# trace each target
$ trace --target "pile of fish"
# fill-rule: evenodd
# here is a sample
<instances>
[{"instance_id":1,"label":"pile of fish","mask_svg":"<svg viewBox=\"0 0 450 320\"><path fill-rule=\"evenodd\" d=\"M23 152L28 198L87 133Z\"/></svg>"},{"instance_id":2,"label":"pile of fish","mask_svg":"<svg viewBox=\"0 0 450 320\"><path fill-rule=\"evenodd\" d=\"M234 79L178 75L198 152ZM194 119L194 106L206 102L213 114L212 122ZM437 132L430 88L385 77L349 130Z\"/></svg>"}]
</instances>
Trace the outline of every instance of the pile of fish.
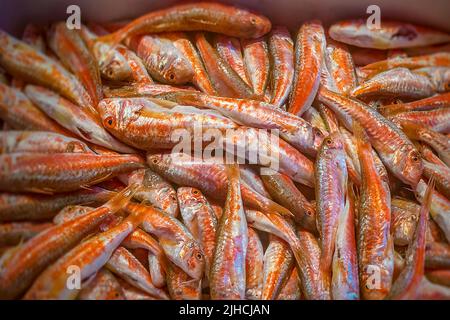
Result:
<instances>
[{"instance_id":1,"label":"pile of fish","mask_svg":"<svg viewBox=\"0 0 450 320\"><path fill-rule=\"evenodd\" d=\"M149 13L131 21L104 23L85 22L80 29L69 29L63 21L46 25L27 24L21 40L0 29L0 299L250 299L254 300L341 299L450 299L450 34L408 23L382 20L380 28L369 28L363 20L347 20L325 27L318 19L302 23L297 31L274 25L264 16L239 8L210 2L182 4ZM211 161L176 148L181 138L173 139L180 130L187 133L188 142L205 152L208 129L224 134L216 149L232 155L229 146L248 150L241 159ZM265 132L279 132L279 144L252 145ZM278 155L278 168L269 167L262 157L267 152ZM257 162L246 161L254 154ZM202 141L196 139L199 127Z\"/></svg>"}]
</instances>

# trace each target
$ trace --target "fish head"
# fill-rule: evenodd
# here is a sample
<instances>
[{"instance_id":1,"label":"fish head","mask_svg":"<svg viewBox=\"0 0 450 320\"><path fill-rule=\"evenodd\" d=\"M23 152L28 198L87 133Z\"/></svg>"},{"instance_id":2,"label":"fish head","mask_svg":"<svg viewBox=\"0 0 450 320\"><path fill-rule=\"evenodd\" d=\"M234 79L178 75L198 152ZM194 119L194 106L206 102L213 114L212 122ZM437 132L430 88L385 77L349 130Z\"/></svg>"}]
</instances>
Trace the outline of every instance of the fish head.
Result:
<instances>
[{"instance_id":1,"label":"fish head","mask_svg":"<svg viewBox=\"0 0 450 320\"><path fill-rule=\"evenodd\" d=\"M120 54L115 50L109 48L101 50L96 50L94 45L95 52L100 52L95 55L100 57L100 69L102 76L109 80L116 81L123 81L128 79L132 77L132 71L127 61L124 56ZM101 45L101 43L98 44Z\"/></svg>"},{"instance_id":2,"label":"fish head","mask_svg":"<svg viewBox=\"0 0 450 320\"><path fill-rule=\"evenodd\" d=\"M269 19L261 15L255 14L250 12L246 10L242 10L235 8L231 17L232 20L236 22L232 24L238 26L240 30L253 36L253 38L257 38L262 36L270 31L272 27Z\"/></svg>"},{"instance_id":3,"label":"fish head","mask_svg":"<svg viewBox=\"0 0 450 320\"><path fill-rule=\"evenodd\" d=\"M174 59L170 63L166 63L163 67L161 71L163 78L170 84L183 84L187 83L191 81L194 75L194 71L189 61L183 56L179 56Z\"/></svg>"},{"instance_id":4,"label":"fish head","mask_svg":"<svg viewBox=\"0 0 450 320\"><path fill-rule=\"evenodd\" d=\"M422 175L423 169L423 165L421 156L419 152L413 146L407 145L407 150L401 149L397 150L398 156L399 161L397 163L403 182L408 184L414 188L416 187Z\"/></svg>"},{"instance_id":5,"label":"fish head","mask_svg":"<svg viewBox=\"0 0 450 320\"><path fill-rule=\"evenodd\" d=\"M322 132L319 128L313 127L312 129L313 149L317 151L320 147L321 146L324 139L324 135Z\"/></svg>"},{"instance_id":6,"label":"fish head","mask_svg":"<svg viewBox=\"0 0 450 320\"><path fill-rule=\"evenodd\" d=\"M103 126L111 133L118 133L124 129L126 129L129 124L134 122L140 115L140 113L143 108L143 106L138 103L135 103L133 99L113 98L108 99L103 99L98 105L97 109L100 115Z\"/></svg>"},{"instance_id":7,"label":"fish head","mask_svg":"<svg viewBox=\"0 0 450 320\"><path fill-rule=\"evenodd\" d=\"M178 201L184 206L194 207L200 204L204 204L207 202L206 201L200 190L196 188L188 187L182 187L178 188L177 193Z\"/></svg>"},{"instance_id":8,"label":"fish head","mask_svg":"<svg viewBox=\"0 0 450 320\"><path fill-rule=\"evenodd\" d=\"M172 159L168 156L164 154L157 153L153 154L149 153L148 155L147 153L147 163L150 169L155 172L160 174L163 175L169 171L172 161Z\"/></svg>"},{"instance_id":9,"label":"fish head","mask_svg":"<svg viewBox=\"0 0 450 320\"><path fill-rule=\"evenodd\" d=\"M199 244L195 240L185 241L179 253L180 262L183 264L183 270L190 276L194 279L200 280L202 278L205 267L205 259L204 254Z\"/></svg>"},{"instance_id":10,"label":"fish head","mask_svg":"<svg viewBox=\"0 0 450 320\"><path fill-rule=\"evenodd\" d=\"M323 139L322 146L322 148L329 150L344 150L344 144L339 132L333 132Z\"/></svg>"}]
</instances>

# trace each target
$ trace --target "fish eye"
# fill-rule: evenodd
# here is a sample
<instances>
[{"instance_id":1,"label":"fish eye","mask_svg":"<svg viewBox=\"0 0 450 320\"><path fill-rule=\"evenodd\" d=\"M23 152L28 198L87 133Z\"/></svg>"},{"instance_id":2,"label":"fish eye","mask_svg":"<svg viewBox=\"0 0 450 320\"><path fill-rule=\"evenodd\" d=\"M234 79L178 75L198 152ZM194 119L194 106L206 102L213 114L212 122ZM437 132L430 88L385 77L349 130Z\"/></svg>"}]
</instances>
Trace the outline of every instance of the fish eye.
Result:
<instances>
[{"instance_id":1,"label":"fish eye","mask_svg":"<svg viewBox=\"0 0 450 320\"><path fill-rule=\"evenodd\" d=\"M114 118L111 116L107 116L109 117L105 118L104 122L105 126L109 127L113 127L114 123Z\"/></svg>"},{"instance_id":2,"label":"fish eye","mask_svg":"<svg viewBox=\"0 0 450 320\"><path fill-rule=\"evenodd\" d=\"M411 158L413 160L411 161L418 162L420 159L418 154L414 152L414 153L411 154Z\"/></svg>"},{"instance_id":3,"label":"fish eye","mask_svg":"<svg viewBox=\"0 0 450 320\"><path fill-rule=\"evenodd\" d=\"M198 190L193 190L193 192L191 192L195 195L198 195L199 194Z\"/></svg>"},{"instance_id":4,"label":"fish eye","mask_svg":"<svg viewBox=\"0 0 450 320\"><path fill-rule=\"evenodd\" d=\"M312 214L313 213L309 210L306 210L305 213L306 215L311 216Z\"/></svg>"},{"instance_id":5,"label":"fish eye","mask_svg":"<svg viewBox=\"0 0 450 320\"><path fill-rule=\"evenodd\" d=\"M172 80L176 79L175 78L175 75L172 73L169 74L169 79Z\"/></svg>"},{"instance_id":6,"label":"fish eye","mask_svg":"<svg viewBox=\"0 0 450 320\"><path fill-rule=\"evenodd\" d=\"M199 251L196 255L197 260L202 260L203 258L203 256Z\"/></svg>"},{"instance_id":7,"label":"fish eye","mask_svg":"<svg viewBox=\"0 0 450 320\"><path fill-rule=\"evenodd\" d=\"M155 157L151 159L151 162L154 164L158 164L159 160L159 159Z\"/></svg>"},{"instance_id":8,"label":"fish eye","mask_svg":"<svg viewBox=\"0 0 450 320\"><path fill-rule=\"evenodd\" d=\"M250 20L251 24L254 24L252 25L256 24L256 19L255 18L251 18Z\"/></svg>"},{"instance_id":9,"label":"fish eye","mask_svg":"<svg viewBox=\"0 0 450 320\"><path fill-rule=\"evenodd\" d=\"M327 145L331 145L332 144L332 140L329 138L325 140L325 141Z\"/></svg>"}]
</instances>

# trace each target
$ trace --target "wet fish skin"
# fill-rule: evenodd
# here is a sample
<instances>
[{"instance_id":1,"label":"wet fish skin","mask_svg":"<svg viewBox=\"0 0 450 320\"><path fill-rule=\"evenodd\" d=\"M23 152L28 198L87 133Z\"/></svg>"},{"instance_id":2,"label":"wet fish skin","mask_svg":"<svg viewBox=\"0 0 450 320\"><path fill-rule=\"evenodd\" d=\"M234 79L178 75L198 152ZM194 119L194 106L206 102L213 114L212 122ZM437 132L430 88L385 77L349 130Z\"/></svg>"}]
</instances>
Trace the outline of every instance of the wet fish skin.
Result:
<instances>
[{"instance_id":1,"label":"wet fish skin","mask_svg":"<svg viewBox=\"0 0 450 320\"><path fill-rule=\"evenodd\" d=\"M441 108L450 108L450 93L445 93L443 94L435 95L431 97L414 101L407 103L399 103L382 106L377 110L385 116L391 116L402 112L413 111L423 111L436 109Z\"/></svg>"},{"instance_id":2,"label":"wet fish skin","mask_svg":"<svg viewBox=\"0 0 450 320\"><path fill-rule=\"evenodd\" d=\"M246 74L251 83L254 92L257 97L259 97L259 100L263 100L265 91L269 78L270 62L269 57L268 46L265 38L258 38L254 39L247 39L241 40L243 52L244 65Z\"/></svg>"},{"instance_id":3,"label":"wet fish skin","mask_svg":"<svg viewBox=\"0 0 450 320\"><path fill-rule=\"evenodd\" d=\"M348 95L358 84L358 80L356 75L355 68L352 56L350 53L349 49L345 44L330 40L328 40L327 45L326 52L324 56L326 66L329 71L337 90L344 95Z\"/></svg>"},{"instance_id":4,"label":"wet fish skin","mask_svg":"<svg viewBox=\"0 0 450 320\"><path fill-rule=\"evenodd\" d=\"M13 246L18 244L31 238L52 226L52 224L47 222L40 223L24 222L12 222L8 223L0 223L0 246Z\"/></svg>"},{"instance_id":5,"label":"wet fish skin","mask_svg":"<svg viewBox=\"0 0 450 320\"><path fill-rule=\"evenodd\" d=\"M176 300L201 300L201 280L196 280L189 277L184 271L173 264L170 264L167 275L167 285L169 293L171 299Z\"/></svg>"},{"instance_id":6,"label":"wet fish skin","mask_svg":"<svg viewBox=\"0 0 450 320\"><path fill-rule=\"evenodd\" d=\"M424 111L412 111L404 112L400 113L388 118L393 122L397 123L405 121L409 121L425 125L429 129L441 133L446 134L450 133L450 108L441 108L439 109L430 110Z\"/></svg>"},{"instance_id":7,"label":"wet fish skin","mask_svg":"<svg viewBox=\"0 0 450 320\"><path fill-rule=\"evenodd\" d=\"M393 198L391 201L391 206L392 222L391 226L393 231L394 244L398 246L403 246L408 245L411 243L417 223L419 215L420 206L412 201L409 201L405 199L397 198Z\"/></svg>"},{"instance_id":8,"label":"wet fish skin","mask_svg":"<svg viewBox=\"0 0 450 320\"><path fill-rule=\"evenodd\" d=\"M83 286L80 292L77 297L78 300L125 300L125 296L120 285L120 284L116 278L111 272L104 268L102 268L95 276L93 279Z\"/></svg>"},{"instance_id":9,"label":"wet fish skin","mask_svg":"<svg viewBox=\"0 0 450 320\"><path fill-rule=\"evenodd\" d=\"M261 242L260 238L258 234L255 230L248 226L248 242L245 261L246 265L246 299L253 300L260 300L261 298L263 286L263 275L264 253L263 246Z\"/></svg>"},{"instance_id":10,"label":"wet fish skin","mask_svg":"<svg viewBox=\"0 0 450 320\"><path fill-rule=\"evenodd\" d=\"M436 92L445 93L446 91L450 91L450 67L426 67L422 68L416 69L412 72L422 75L426 76L432 83Z\"/></svg>"}]
</instances>

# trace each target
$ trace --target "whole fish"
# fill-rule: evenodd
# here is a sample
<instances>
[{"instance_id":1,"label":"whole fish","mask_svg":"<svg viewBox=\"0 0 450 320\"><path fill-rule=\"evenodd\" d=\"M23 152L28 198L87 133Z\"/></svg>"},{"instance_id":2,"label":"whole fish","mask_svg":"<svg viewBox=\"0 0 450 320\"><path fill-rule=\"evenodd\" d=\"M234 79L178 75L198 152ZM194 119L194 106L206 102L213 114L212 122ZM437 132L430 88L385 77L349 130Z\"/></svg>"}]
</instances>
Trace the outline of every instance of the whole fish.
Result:
<instances>
[{"instance_id":1,"label":"whole fish","mask_svg":"<svg viewBox=\"0 0 450 320\"><path fill-rule=\"evenodd\" d=\"M30 101L27 96L20 91L2 83L0 83L0 118L13 129L22 130L32 130L49 131L67 135L67 131L57 123L50 118Z\"/></svg>"},{"instance_id":2,"label":"whole fish","mask_svg":"<svg viewBox=\"0 0 450 320\"><path fill-rule=\"evenodd\" d=\"M320 22L316 20L304 23L298 32L295 44L295 69L293 81L293 87L290 94L288 107L288 111L294 114L301 116L310 106L313 101L318 89L320 81L320 77L326 43L324 31Z\"/></svg>"},{"instance_id":3,"label":"whole fish","mask_svg":"<svg viewBox=\"0 0 450 320\"><path fill-rule=\"evenodd\" d=\"M231 37L226 36L222 34L215 34L214 37L214 44L218 54L240 77L246 84L250 86L252 85L249 79L248 79L244 65L244 61L242 53L242 48L239 39Z\"/></svg>"},{"instance_id":4,"label":"whole fish","mask_svg":"<svg viewBox=\"0 0 450 320\"><path fill-rule=\"evenodd\" d=\"M115 98L138 97L152 97L171 92L188 91L196 91L195 88L187 86L175 86L164 84L160 84L145 82L140 82L138 83L134 83L130 85L126 85L118 88L114 88L104 87L104 94L105 98Z\"/></svg>"},{"instance_id":5,"label":"whole fish","mask_svg":"<svg viewBox=\"0 0 450 320\"><path fill-rule=\"evenodd\" d=\"M181 187L177 189L178 200L180 207L181 215L185 224L193 235L199 241L205 257L205 275L208 279L216 243L216 235L218 220L213 209L204 195L198 189L189 187Z\"/></svg>"},{"instance_id":6,"label":"whole fish","mask_svg":"<svg viewBox=\"0 0 450 320\"><path fill-rule=\"evenodd\" d=\"M407 23L389 20L385 20L381 21L379 27L373 28L364 19L357 19L355 20L343 20L332 25L329 30L330 36L335 40L359 47L381 49L407 48L412 47L433 45L448 42L450 41L450 35L446 33L430 28L417 25L411 23Z\"/></svg>"},{"instance_id":7,"label":"whole fish","mask_svg":"<svg viewBox=\"0 0 450 320\"><path fill-rule=\"evenodd\" d=\"M391 226L394 239L394 244L397 246L402 246L409 245L412 241L414 232L416 228L420 206L412 201L400 198L393 198L391 201L391 211L392 217Z\"/></svg>"},{"instance_id":8,"label":"whole fish","mask_svg":"<svg viewBox=\"0 0 450 320\"><path fill-rule=\"evenodd\" d=\"M408 68L395 68L378 74L371 78L352 90L351 95L360 99L369 99L374 97L381 98L393 98L415 100L430 97L435 91L432 82L427 77L420 74L411 72Z\"/></svg>"},{"instance_id":9,"label":"whole fish","mask_svg":"<svg viewBox=\"0 0 450 320\"><path fill-rule=\"evenodd\" d=\"M100 123L97 116L83 110L76 105L67 100L55 93L42 87L26 85L25 92L32 102L36 104L40 109L66 129L85 140L104 147L120 152L133 153L133 149L117 140L107 132Z\"/></svg>"},{"instance_id":10,"label":"whole fish","mask_svg":"<svg viewBox=\"0 0 450 320\"><path fill-rule=\"evenodd\" d=\"M0 153L10 153L23 152L34 153L32 152L41 153L93 153L85 143L77 139L60 134L46 131L12 131L4 131L0 132Z\"/></svg>"},{"instance_id":11,"label":"whole fish","mask_svg":"<svg viewBox=\"0 0 450 320\"><path fill-rule=\"evenodd\" d=\"M192 66L185 56L182 53L171 41L157 35L146 35L144 36L136 36L127 40L127 44L132 50L136 52L137 56L141 58L151 77L161 82L171 84L182 84L191 81L194 73Z\"/></svg>"},{"instance_id":12,"label":"whole fish","mask_svg":"<svg viewBox=\"0 0 450 320\"><path fill-rule=\"evenodd\" d=\"M4 67L9 73L19 78L22 78L28 82L48 87L65 97L86 110L90 110L95 114L94 102L86 90L74 75L69 72L57 61L41 53L32 47L0 30L0 65Z\"/></svg>"},{"instance_id":13,"label":"whole fish","mask_svg":"<svg viewBox=\"0 0 450 320\"><path fill-rule=\"evenodd\" d=\"M90 187L92 188L66 193L60 193L52 195L25 193L12 193L6 192L0 193L0 221L25 221L44 220L53 218L60 210L69 205L99 203L105 202L111 198L114 193L98 187Z\"/></svg>"},{"instance_id":14,"label":"whole fish","mask_svg":"<svg viewBox=\"0 0 450 320\"><path fill-rule=\"evenodd\" d=\"M184 154L149 154L147 157L147 162L150 168L165 178L181 186L186 185L191 186L200 190L206 195L218 200L222 200L226 199L227 181L225 170L225 166L221 163L215 163L211 161L203 161L200 159L188 157L186 158ZM291 215L291 213L285 208L259 194L250 188L244 183L241 182L241 190L244 203L248 206L267 212L279 212L285 215Z\"/></svg>"},{"instance_id":15,"label":"whole fish","mask_svg":"<svg viewBox=\"0 0 450 320\"><path fill-rule=\"evenodd\" d=\"M113 197L110 201L86 215L59 225L54 226L42 232L21 246L19 250L15 251L13 255L3 267L0 273L0 297L3 299L13 299L18 297L27 290L27 289L45 268L50 265L65 253L77 245L83 238L96 229L106 219L122 208L125 203L130 199L133 193L130 189L126 189Z\"/></svg>"},{"instance_id":16,"label":"whole fish","mask_svg":"<svg viewBox=\"0 0 450 320\"><path fill-rule=\"evenodd\" d=\"M362 103L356 100L347 98L327 90L324 88L320 88L318 96L318 100L330 107L349 130L352 129L352 122L355 120L361 123L366 132L370 142L377 152L386 167L398 178L405 183L415 186L419 180L423 169L423 165L419 153L403 132L396 127L393 123L387 120L374 110Z\"/></svg>"},{"instance_id":17,"label":"whole fish","mask_svg":"<svg viewBox=\"0 0 450 320\"><path fill-rule=\"evenodd\" d=\"M274 171L265 175L261 175L261 178L268 191L274 200L289 210L294 216L294 220L302 227L314 233L317 231L316 224L316 209L298 189L290 178L283 174Z\"/></svg>"},{"instance_id":18,"label":"whole fish","mask_svg":"<svg viewBox=\"0 0 450 320\"><path fill-rule=\"evenodd\" d=\"M58 192L73 191L100 182L118 174L127 172L144 167L140 157L133 155L100 155L84 153L60 153L56 154L34 153L17 153L0 155L0 190L22 192L26 191L47 192Z\"/></svg>"},{"instance_id":19,"label":"whole fish","mask_svg":"<svg viewBox=\"0 0 450 320\"><path fill-rule=\"evenodd\" d=\"M169 299L163 290L159 289L155 286L149 273L136 257L131 254L128 250L120 246L112 253L112 254L107 262L106 261L105 267L112 272L123 279L130 284L158 298L165 299Z\"/></svg>"},{"instance_id":20,"label":"whole fish","mask_svg":"<svg viewBox=\"0 0 450 320\"><path fill-rule=\"evenodd\" d=\"M294 258L291 249L287 243L276 236L270 235L270 242L264 254L263 281L263 285L261 297L261 300L273 300L277 299L283 287L287 283L294 266Z\"/></svg>"},{"instance_id":21,"label":"whole fish","mask_svg":"<svg viewBox=\"0 0 450 320\"><path fill-rule=\"evenodd\" d=\"M335 247L337 231L340 217L344 214L345 200L345 196L347 188L347 172L344 148L342 141L338 133L333 133L325 138L320 149L315 163L316 195L317 228L319 232L321 241L321 254L320 263L322 272L329 273L331 269Z\"/></svg>"},{"instance_id":22,"label":"whole fish","mask_svg":"<svg viewBox=\"0 0 450 320\"><path fill-rule=\"evenodd\" d=\"M259 100L263 100L269 77L270 65L269 55L267 41L263 38L258 38L254 39L242 40L243 55L245 71L248 79L250 80L253 90L256 96L259 97Z\"/></svg>"},{"instance_id":23,"label":"whole fish","mask_svg":"<svg viewBox=\"0 0 450 320\"><path fill-rule=\"evenodd\" d=\"M248 227L248 242L245 260L246 266L245 268L246 272L246 299L253 300L260 300L262 295L263 279L264 252L262 243L258 234L252 227Z\"/></svg>"},{"instance_id":24,"label":"whole fish","mask_svg":"<svg viewBox=\"0 0 450 320\"><path fill-rule=\"evenodd\" d=\"M231 97L235 97L250 98L254 96L253 90L245 82L231 67L225 60L220 57L216 51L208 41L203 33L195 33L195 41L196 45L212 83L217 93L222 96Z\"/></svg>"},{"instance_id":25,"label":"whole fish","mask_svg":"<svg viewBox=\"0 0 450 320\"><path fill-rule=\"evenodd\" d=\"M450 108L442 108L438 109L424 111L413 111L403 112L388 118L392 121L397 122L410 121L416 123L421 124L427 127L431 130L441 133L446 134L450 133Z\"/></svg>"},{"instance_id":26,"label":"whole fish","mask_svg":"<svg viewBox=\"0 0 450 320\"><path fill-rule=\"evenodd\" d=\"M270 103L279 107L283 106L287 102L292 85L294 74L294 45L289 32L286 27L280 26L275 26L271 31L268 37L268 44L270 64L269 86L271 90L271 96Z\"/></svg>"},{"instance_id":27,"label":"whole fish","mask_svg":"<svg viewBox=\"0 0 450 320\"><path fill-rule=\"evenodd\" d=\"M391 202L390 191L386 181L379 174L376 168L372 153L371 145L366 134L364 129L357 123L354 124L354 132L357 139L358 153L361 169L362 184L360 189L358 215L357 240L359 268L360 293L362 299L377 300L385 298L388 294L391 288L394 268L394 259L393 240L391 234ZM373 276L376 274L377 279L374 284Z\"/></svg>"},{"instance_id":28,"label":"whole fish","mask_svg":"<svg viewBox=\"0 0 450 320\"><path fill-rule=\"evenodd\" d=\"M203 133L210 129L214 129L220 132L228 129L238 127L235 123L214 111L208 110L200 110L194 107L186 106L176 106L172 108L166 108L148 99L142 98L114 98L110 99L104 99L98 106L101 118L105 128L120 140L139 149L150 150L157 148L169 149L179 144L180 134L187 137L188 140L196 141L201 145L203 138Z\"/></svg>"},{"instance_id":29,"label":"whole fish","mask_svg":"<svg viewBox=\"0 0 450 320\"><path fill-rule=\"evenodd\" d=\"M415 69L414 72L415 73L426 76L430 80L433 85L436 92L443 92L450 91L450 67L426 67L424 68Z\"/></svg>"},{"instance_id":30,"label":"whole fish","mask_svg":"<svg viewBox=\"0 0 450 320\"><path fill-rule=\"evenodd\" d=\"M93 55L84 42L80 34L77 30L69 29L65 22L58 22L51 26L47 33L47 38L49 46L58 57L65 67L72 71L83 85L90 96L95 107L102 98L102 91L100 73L97 63Z\"/></svg>"},{"instance_id":31,"label":"whole fish","mask_svg":"<svg viewBox=\"0 0 450 320\"><path fill-rule=\"evenodd\" d=\"M160 211L148 206L129 203L125 208L127 212L140 212L143 217L141 227L147 232L157 237L160 245L168 259L179 267L193 278L198 280L201 279L204 270L205 262L204 254L199 244L185 226L180 221L173 217L165 214Z\"/></svg>"},{"instance_id":32,"label":"whole fish","mask_svg":"<svg viewBox=\"0 0 450 320\"><path fill-rule=\"evenodd\" d=\"M424 200L420 209L417 225L412 242L408 247L406 254L406 265L392 286L388 299L401 300L410 298L414 298L421 281L424 276L425 264L425 255L426 237L427 223L430 206L430 202L432 201L432 193L434 186L433 181L430 181L425 194Z\"/></svg>"},{"instance_id":33,"label":"whole fish","mask_svg":"<svg viewBox=\"0 0 450 320\"><path fill-rule=\"evenodd\" d=\"M149 169L140 169L129 173L118 176L119 180L128 185L134 184L139 186L139 190L132 196L139 201L148 203L152 205L156 208L172 216L176 217L179 213L177 198L177 194L172 185L165 180L159 175Z\"/></svg>"},{"instance_id":34,"label":"whole fish","mask_svg":"<svg viewBox=\"0 0 450 320\"><path fill-rule=\"evenodd\" d=\"M41 223L19 222L13 222L9 223L0 223L0 246L11 246L19 244L23 241L27 241L36 235L52 226L52 224L45 222Z\"/></svg>"},{"instance_id":35,"label":"whole fish","mask_svg":"<svg viewBox=\"0 0 450 320\"><path fill-rule=\"evenodd\" d=\"M169 293L171 299L176 300L200 300L202 291L201 288L201 281L190 278L188 274L183 271L183 270L172 264L169 265L167 276L167 285Z\"/></svg>"},{"instance_id":36,"label":"whole fish","mask_svg":"<svg viewBox=\"0 0 450 320\"><path fill-rule=\"evenodd\" d=\"M377 110L385 116L389 116L403 112L412 111L423 111L436 109L441 108L450 108L450 93L445 93L443 94L435 95L431 97L414 101L407 103L399 103L382 106Z\"/></svg>"},{"instance_id":37,"label":"whole fish","mask_svg":"<svg viewBox=\"0 0 450 320\"><path fill-rule=\"evenodd\" d=\"M78 300L125 300L125 296L119 282L116 278L111 272L104 268L102 268L95 276L92 280L90 280L87 284L83 285L81 290L77 297Z\"/></svg>"},{"instance_id":38,"label":"whole fish","mask_svg":"<svg viewBox=\"0 0 450 320\"><path fill-rule=\"evenodd\" d=\"M196 106L202 108L214 109L223 115L232 119L236 122L246 126L265 129L278 129L282 138L300 151L312 156L315 155L323 137L320 131L309 123L301 118L261 101L246 99L240 99L212 96L201 93L184 91L182 92L175 92L158 95L158 98L166 99L180 104Z\"/></svg>"},{"instance_id":39,"label":"whole fish","mask_svg":"<svg viewBox=\"0 0 450 320\"><path fill-rule=\"evenodd\" d=\"M248 241L248 234L247 223L241 193L239 169L236 164L227 167L228 185L227 197L224 210L219 222L216 239L216 247L212 262L209 279L211 299L215 300L230 299L244 299L246 295L246 260Z\"/></svg>"},{"instance_id":40,"label":"whole fish","mask_svg":"<svg viewBox=\"0 0 450 320\"><path fill-rule=\"evenodd\" d=\"M221 33L231 36L247 38L256 38L261 36L270 31L271 23L266 17L248 12L249 11L226 5L217 3L198 2L194 3L177 5L164 9L158 11L154 11L135 19L113 33L100 38L100 41L113 44L117 44L127 37L136 34L152 33L168 31L207 31Z\"/></svg>"}]
</instances>

